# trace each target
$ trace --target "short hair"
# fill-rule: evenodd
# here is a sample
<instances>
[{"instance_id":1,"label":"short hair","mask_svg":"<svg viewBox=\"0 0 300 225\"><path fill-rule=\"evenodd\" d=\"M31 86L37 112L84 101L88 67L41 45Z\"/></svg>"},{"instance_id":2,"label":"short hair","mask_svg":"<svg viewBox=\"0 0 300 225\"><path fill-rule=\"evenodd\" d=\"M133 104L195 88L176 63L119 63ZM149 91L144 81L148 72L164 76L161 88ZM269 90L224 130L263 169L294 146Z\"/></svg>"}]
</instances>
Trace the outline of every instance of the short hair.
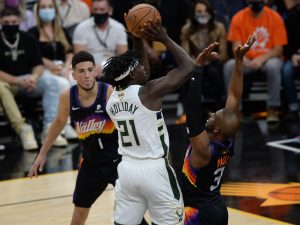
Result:
<instances>
[{"instance_id":1,"label":"short hair","mask_svg":"<svg viewBox=\"0 0 300 225\"><path fill-rule=\"evenodd\" d=\"M132 50L127 50L126 52L117 56L112 57L108 59L103 68L104 81L110 84L118 89L123 89L128 85L132 78L128 75L122 79L116 81L116 78L130 70L132 71L136 65L136 63L140 63L141 59L140 55L136 52Z\"/></svg>"},{"instance_id":2,"label":"short hair","mask_svg":"<svg viewBox=\"0 0 300 225\"><path fill-rule=\"evenodd\" d=\"M21 17L21 13L19 9L14 7L6 7L1 11L0 15L0 18L2 18L6 16L14 16Z\"/></svg>"},{"instance_id":3,"label":"short hair","mask_svg":"<svg viewBox=\"0 0 300 225\"><path fill-rule=\"evenodd\" d=\"M111 0L92 0L92 2L97 2L106 1L110 7L112 7L112 3Z\"/></svg>"},{"instance_id":4,"label":"short hair","mask_svg":"<svg viewBox=\"0 0 300 225\"><path fill-rule=\"evenodd\" d=\"M82 62L92 62L94 66L95 65L95 61L93 55L86 51L80 51L74 55L72 59L72 68L75 69L77 64L81 63Z\"/></svg>"}]
</instances>

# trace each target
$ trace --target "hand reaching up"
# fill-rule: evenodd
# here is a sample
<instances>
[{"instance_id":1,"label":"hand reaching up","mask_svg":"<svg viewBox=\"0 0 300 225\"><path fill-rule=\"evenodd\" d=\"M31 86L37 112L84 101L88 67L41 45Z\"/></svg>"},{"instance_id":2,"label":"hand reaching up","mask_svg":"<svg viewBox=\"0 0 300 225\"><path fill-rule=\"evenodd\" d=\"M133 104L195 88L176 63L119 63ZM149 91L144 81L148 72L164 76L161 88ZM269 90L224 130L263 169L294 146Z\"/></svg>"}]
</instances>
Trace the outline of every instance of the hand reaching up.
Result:
<instances>
[{"instance_id":1,"label":"hand reaching up","mask_svg":"<svg viewBox=\"0 0 300 225\"><path fill-rule=\"evenodd\" d=\"M245 55L249 50L253 44L256 40L256 36L254 35L250 35L248 38L247 42L242 46L240 45L235 49L234 54L236 59L239 60L243 60L243 58Z\"/></svg>"},{"instance_id":2,"label":"hand reaching up","mask_svg":"<svg viewBox=\"0 0 300 225\"><path fill-rule=\"evenodd\" d=\"M195 64L198 66L204 66L205 62L209 60L214 60L218 59L218 53L213 51L215 50L215 48L219 46L219 43L217 42L213 42L215 43L211 44L200 53L197 58Z\"/></svg>"}]
</instances>

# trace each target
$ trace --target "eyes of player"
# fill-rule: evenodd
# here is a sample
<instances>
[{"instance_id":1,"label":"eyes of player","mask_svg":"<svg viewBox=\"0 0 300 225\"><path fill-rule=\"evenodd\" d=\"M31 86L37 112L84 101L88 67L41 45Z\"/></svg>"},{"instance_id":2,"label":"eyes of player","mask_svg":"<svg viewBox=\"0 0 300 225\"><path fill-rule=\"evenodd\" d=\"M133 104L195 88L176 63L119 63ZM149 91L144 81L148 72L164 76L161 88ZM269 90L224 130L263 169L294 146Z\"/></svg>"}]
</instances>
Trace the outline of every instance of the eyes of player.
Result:
<instances>
[{"instance_id":1,"label":"eyes of player","mask_svg":"<svg viewBox=\"0 0 300 225\"><path fill-rule=\"evenodd\" d=\"M79 73L83 74L81 73L92 72L94 71L94 68L92 67L87 68L89 69L81 69L77 70L79 71Z\"/></svg>"}]
</instances>

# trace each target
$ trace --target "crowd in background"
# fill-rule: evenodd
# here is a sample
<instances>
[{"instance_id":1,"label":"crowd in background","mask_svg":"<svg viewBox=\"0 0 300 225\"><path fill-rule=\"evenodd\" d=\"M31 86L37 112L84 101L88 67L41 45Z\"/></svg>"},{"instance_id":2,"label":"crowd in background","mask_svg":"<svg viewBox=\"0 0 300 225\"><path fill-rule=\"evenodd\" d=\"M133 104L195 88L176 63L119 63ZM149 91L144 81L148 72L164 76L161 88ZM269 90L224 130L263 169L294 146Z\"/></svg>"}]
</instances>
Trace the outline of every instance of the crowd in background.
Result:
<instances>
[{"instance_id":1,"label":"crowd in background","mask_svg":"<svg viewBox=\"0 0 300 225\"><path fill-rule=\"evenodd\" d=\"M234 64L233 55L233 49L241 43L245 43L250 34L256 33L257 41L245 58L244 63L245 80L251 81L265 79L267 84L267 97L266 102L267 122L274 123L280 122L279 112L285 112L285 117L298 122L299 112L299 104L295 81L300 73L300 31L297 27L300 22L300 0L294 0L193 0L134 0L130 1L116 0L9 0L5 0L0 3L1 34L0 39L0 101L9 122L20 138L24 149L29 150L38 148L37 140L31 126L21 113L18 104L23 100L16 96L33 98L38 97L42 98L43 118L43 131L41 137L41 143L46 135L49 125L57 113L58 103L60 92L74 84L71 74L71 61L73 54L83 50L89 51L95 58L100 80L102 67L109 57L123 53L132 46L126 33L123 14L135 4L146 2L155 6L160 12L163 24L172 39L179 44L194 58L209 44L216 41L220 43L218 50L219 58L206 64L204 68L204 77L213 89L213 96L215 103L211 111L215 110L223 105ZM152 78L162 76L168 71L176 66L172 55L159 43L144 41L152 66ZM55 142L55 146L67 146L67 139L76 138L76 133L69 123ZM180 114L184 115L184 107L186 87L182 86L178 101L184 106ZM287 106L284 110L283 103Z\"/></svg>"}]
</instances>

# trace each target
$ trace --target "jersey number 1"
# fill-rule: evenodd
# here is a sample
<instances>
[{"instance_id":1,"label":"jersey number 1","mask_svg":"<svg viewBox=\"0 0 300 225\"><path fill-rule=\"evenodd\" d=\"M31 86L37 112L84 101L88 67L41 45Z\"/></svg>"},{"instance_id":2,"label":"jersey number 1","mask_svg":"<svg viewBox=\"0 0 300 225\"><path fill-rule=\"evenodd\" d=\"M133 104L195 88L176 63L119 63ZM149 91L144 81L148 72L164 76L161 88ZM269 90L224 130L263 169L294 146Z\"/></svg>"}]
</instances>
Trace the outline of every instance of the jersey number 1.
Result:
<instances>
[{"instance_id":1,"label":"jersey number 1","mask_svg":"<svg viewBox=\"0 0 300 225\"><path fill-rule=\"evenodd\" d=\"M134 121L135 120L124 120L122 121L117 121L120 132L122 144L125 147L129 147L133 145L132 142L125 142L124 139L125 137L129 137L131 139L129 140L134 140L136 145L140 145L137 135L135 126ZM129 134L129 130L128 127L131 127L131 131Z\"/></svg>"}]
</instances>

